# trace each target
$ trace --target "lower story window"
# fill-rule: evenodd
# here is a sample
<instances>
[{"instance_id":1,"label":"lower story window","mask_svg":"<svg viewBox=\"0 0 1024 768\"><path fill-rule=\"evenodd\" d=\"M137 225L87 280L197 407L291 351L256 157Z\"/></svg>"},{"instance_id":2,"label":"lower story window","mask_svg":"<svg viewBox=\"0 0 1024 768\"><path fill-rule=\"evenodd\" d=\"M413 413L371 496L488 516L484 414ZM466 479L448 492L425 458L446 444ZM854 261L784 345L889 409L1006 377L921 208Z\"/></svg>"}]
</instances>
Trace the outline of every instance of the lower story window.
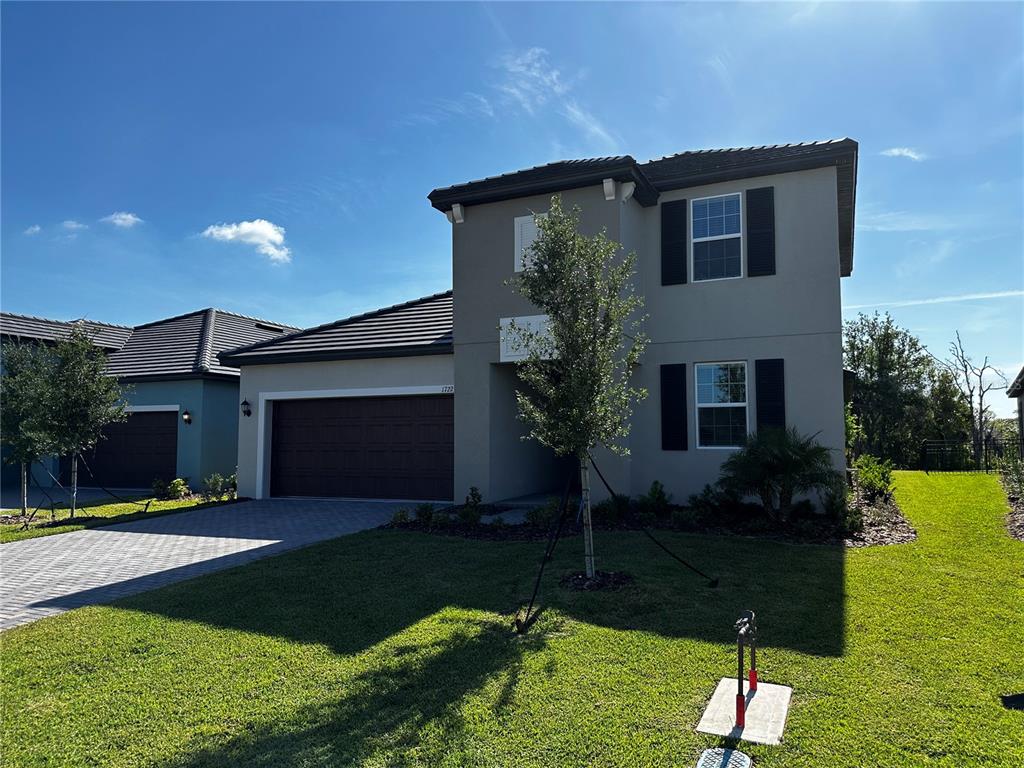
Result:
<instances>
[{"instance_id":1,"label":"lower story window","mask_svg":"<svg viewBox=\"0 0 1024 768\"><path fill-rule=\"evenodd\" d=\"M725 362L695 364L698 446L700 447L723 448L741 447L747 438L746 362Z\"/></svg>"}]
</instances>

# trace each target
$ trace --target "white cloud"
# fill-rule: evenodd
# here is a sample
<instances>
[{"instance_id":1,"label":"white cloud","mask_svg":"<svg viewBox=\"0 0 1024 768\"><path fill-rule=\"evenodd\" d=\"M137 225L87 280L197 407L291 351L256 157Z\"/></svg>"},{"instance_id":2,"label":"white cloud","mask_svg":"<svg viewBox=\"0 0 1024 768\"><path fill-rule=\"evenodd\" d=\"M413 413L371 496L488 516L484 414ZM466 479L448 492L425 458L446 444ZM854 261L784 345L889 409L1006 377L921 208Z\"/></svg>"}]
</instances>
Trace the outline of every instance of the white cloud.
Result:
<instances>
[{"instance_id":1,"label":"white cloud","mask_svg":"<svg viewBox=\"0 0 1024 768\"><path fill-rule=\"evenodd\" d=\"M900 157L909 159L916 162L920 162L927 159L927 155L912 148L908 147L893 147L884 150L879 154L889 157Z\"/></svg>"},{"instance_id":2,"label":"white cloud","mask_svg":"<svg viewBox=\"0 0 1024 768\"><path fill-rule=\"evenodd\" d=\"M509 54L501 57L500 64L506 75L504 82L498 86L499 90L518 104L522 109L531 114L552 99L567 94L571 86L564 81L559 70L551 65L547 59L548 53L544 48L534 47L518 54Z\"/></svg>"},{"instance_id":3,"label":"white cloud","mask_svg":"<svg viewBox=\"0 0 1024 768\"><path fill-rule=\"evenodd\" d=\"M118 211L101 219L101 221L112 224L117 227L126 229L131 228L143 222L143 220L135 214L130 212Z\"/></svg>"},{"instance_id":4,"label":"white cloud","mask_svg":"<svg viewBox=\"0 0 1024 768\"><path fill-rule=\"evenodd\" d=\"M925 231L949 229L956 224L951 217L915 213L903 211L858 214L856 226L860 230L885 232ZM966 223L961 219L960 224Z\"/></svg>"},{"instance_id":5,"label":"white cloud","mask_svg":"<svg viewBox=\"0 0 1024 768\"><path fill-rule=\"evenodd\" d=\"M279 264L291 262L291 251L285 244L285 229L263 218L235 223L211 225L202 232L202 236L219 241L238 242L254 245L258 252L266 256L273 262Z\"/></svg>"},{"instance_id":6,"label":"white cloud","mask_svg":"<svg viewBox=\"0 0 1024 768\"><path fill-rule=\"evenodd\" d=\"M887 301L865 304L843 306L843 310L855 310L886 307L906 307L983 300L989 300L1024 296L1024 290L1016 289L1012 290L978 293L974 293L907 300Z\"/></svg>"},{"instance_id":7,"label":"white cloud","mask_svg":"<svg viewBox=\"0 0 1024 768\"><path fill-rule=\"evenodd\" d=\"M66 220L62 222L62 227L67 230L71 231L75 231L82 230L88 228L87 225L74 220Z\"/></svg>"},{"instance_id":8,"label":"white cloud","mask_svg":"<svg viewBox=\"0 0 1024 768\"><path fill-rule=\"evenodd\" d=\"M450 118L493 118L495 114L494 108L489 99L484 96L474 92L467 91L457 98L438 98L426 103L420 111L410 114L398 121L402 125L437 125Z\"/></svg>"},{"instance_id":9,"label":"white cloud","mask_svg":"<svg viewBox=\"0 0 1024 768\"><path fill-rule=\"evenodd\" d=\"M575 101L567 101L563 107L562 114L574 125L583 130L586 135L610 147L616 147L618 142L595 116L585 110Z\"/></svg>"},{"instance_id":10,"label":"white cloud","mask_svg":"<svg viewBox=\"0 0 1024 768\"><path fill-rule=\"evenodd\" d=\"M36 224L30 226L24 230L23 234L27 236L33 236L40 233L41 229L40 225Z\"/></svg>"}]
</instances>

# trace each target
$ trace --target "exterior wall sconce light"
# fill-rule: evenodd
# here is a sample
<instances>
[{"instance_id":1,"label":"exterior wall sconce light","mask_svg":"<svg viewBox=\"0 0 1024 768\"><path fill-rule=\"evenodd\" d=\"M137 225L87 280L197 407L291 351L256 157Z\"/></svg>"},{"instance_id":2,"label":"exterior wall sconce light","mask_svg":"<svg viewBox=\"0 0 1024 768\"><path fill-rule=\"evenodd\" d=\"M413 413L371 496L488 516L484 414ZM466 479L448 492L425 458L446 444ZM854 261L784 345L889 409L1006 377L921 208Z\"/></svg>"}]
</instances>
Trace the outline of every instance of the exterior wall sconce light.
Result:
<instances>
[{"instance_id":1,"label":"exterior wall sconce light","mask_svg":"<svg viewBox=\"0 0 1024 768\"><path fill-rule=\"evenodd\" d=\"M250 417L252 413L251 405L247 400L243 400L241 404L241 410L242 414L246 417Z\"/></svg>"},{"instance_id":2,"label":"exterior wall sconce light","mask_svg":"<svg viewBox=\"0 0 1024 768\"><path fill-rule=\"evenodd\" d=\"M183 422L187 425L192 425L192 416L187 409L182 412L182 418Z\"/></svg>"}]
</instances>

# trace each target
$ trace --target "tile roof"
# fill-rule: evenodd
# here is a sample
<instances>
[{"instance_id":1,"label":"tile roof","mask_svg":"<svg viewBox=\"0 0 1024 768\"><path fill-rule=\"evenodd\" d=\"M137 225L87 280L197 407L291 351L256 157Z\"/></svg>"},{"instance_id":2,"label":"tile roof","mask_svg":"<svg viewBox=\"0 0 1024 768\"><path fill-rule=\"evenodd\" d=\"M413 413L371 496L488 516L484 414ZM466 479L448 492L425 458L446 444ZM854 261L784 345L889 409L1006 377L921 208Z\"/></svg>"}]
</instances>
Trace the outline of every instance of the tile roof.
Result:
<instances>
[{"instance_id":1,"label":"tile roof","mask_svg":"<svg viewBox=\"0 0 1024 768\"><path fill-rule=\"evenodd\" d=\"M217 356L220 352L243 344L270 339L297 329L213 308L209 308L134 327L130 337L123 347L109 356L107 369L110 374L129 379L140 378L185 377L211 374L215 375L238 376L237 368L223 365Z\"/></svg>"},{"instance_id":2,"label":"tile roof","mask_svg":"<svg viewBox=\"0 0 1024 768\"><path fill-rule=\"evenodd\" d=\"M1020 371L1007 389L1007 395L1010 397L1017 397L1024 394L1024 367L1022 367Z\"/></svg>"},{"instance_id":3,"label":"tile roof","mask_svg":"<svg viewBox=\"0 0 1024 768\"><path fill-rule=\"evenodd\" d=\"M239 348L220 355L221 362L230 365L255 364L452 353L453 304L452 291L447 291L287 335L279 338Z\"/></svg>"},{"instance_id":4,"label":"tile roof","mask_svg":"<svg viewBox=\"0 0 1024 768\"><path fill-rule=\"evenodd\" d=\"M427 196L434 208L446 212L456 203L470 206L598 184L604 178L636 181L637 190L634 196L641 205L654 206L661 192L719 182L828 166L836 166L840 241L839 246L842 275L852 273L858 143L848 137L820 141L723 149L688 151L639 164L630 156L563 161L434 190Z\"/></svg>"},{"instance_id":5,"label":"tile roof","mask_svg":"<svg viewBox=\"0 0 1024 768\"><path fill-rule=\"evenodd\" d=\"M47 342L53 342L65 337L75 325L81 325L95 345L108 349L120 349L130 336L133 330L129 327L104 323L83 319L68 321L62 321L5 312L0 312L0 335L11 338L32 339Z\"/></svg>"}]
</instances>

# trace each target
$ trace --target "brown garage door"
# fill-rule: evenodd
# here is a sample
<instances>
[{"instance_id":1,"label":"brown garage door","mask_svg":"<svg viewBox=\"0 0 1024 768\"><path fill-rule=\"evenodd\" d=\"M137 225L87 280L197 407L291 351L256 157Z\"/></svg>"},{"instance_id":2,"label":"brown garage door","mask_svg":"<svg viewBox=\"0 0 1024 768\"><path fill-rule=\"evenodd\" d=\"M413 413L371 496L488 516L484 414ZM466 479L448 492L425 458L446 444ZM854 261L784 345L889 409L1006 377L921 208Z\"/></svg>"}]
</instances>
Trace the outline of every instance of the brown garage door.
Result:
<instances>
[{"instance_id":1,"label":"brown garage door","mask_svg":"<svg viewBox=\"0 0 1024 768\"><path fill-rule=\"evenodd\" d=\"M283 400L272 404L271 496L301 496L449 500L453 490L453 399L451 395Z\"/></svg>"},{"instance_id":2,"label":"brown garage door","mask_svg":"<svg viewBox=\"0 0 1024 768\"><path fill-rule=\"evenodd\" d=\"M104 429L105 438L93 449L82 454L95 479L82 464L79 469L79 484L83 486L98 485L115 488L149 488L155 479L172 480L176 475L178 413L171 411L131 413L126 422L109 425ZM70 460L61 459L61 475L67 480L70 475Z\"/></svg>"}]
</instances>

